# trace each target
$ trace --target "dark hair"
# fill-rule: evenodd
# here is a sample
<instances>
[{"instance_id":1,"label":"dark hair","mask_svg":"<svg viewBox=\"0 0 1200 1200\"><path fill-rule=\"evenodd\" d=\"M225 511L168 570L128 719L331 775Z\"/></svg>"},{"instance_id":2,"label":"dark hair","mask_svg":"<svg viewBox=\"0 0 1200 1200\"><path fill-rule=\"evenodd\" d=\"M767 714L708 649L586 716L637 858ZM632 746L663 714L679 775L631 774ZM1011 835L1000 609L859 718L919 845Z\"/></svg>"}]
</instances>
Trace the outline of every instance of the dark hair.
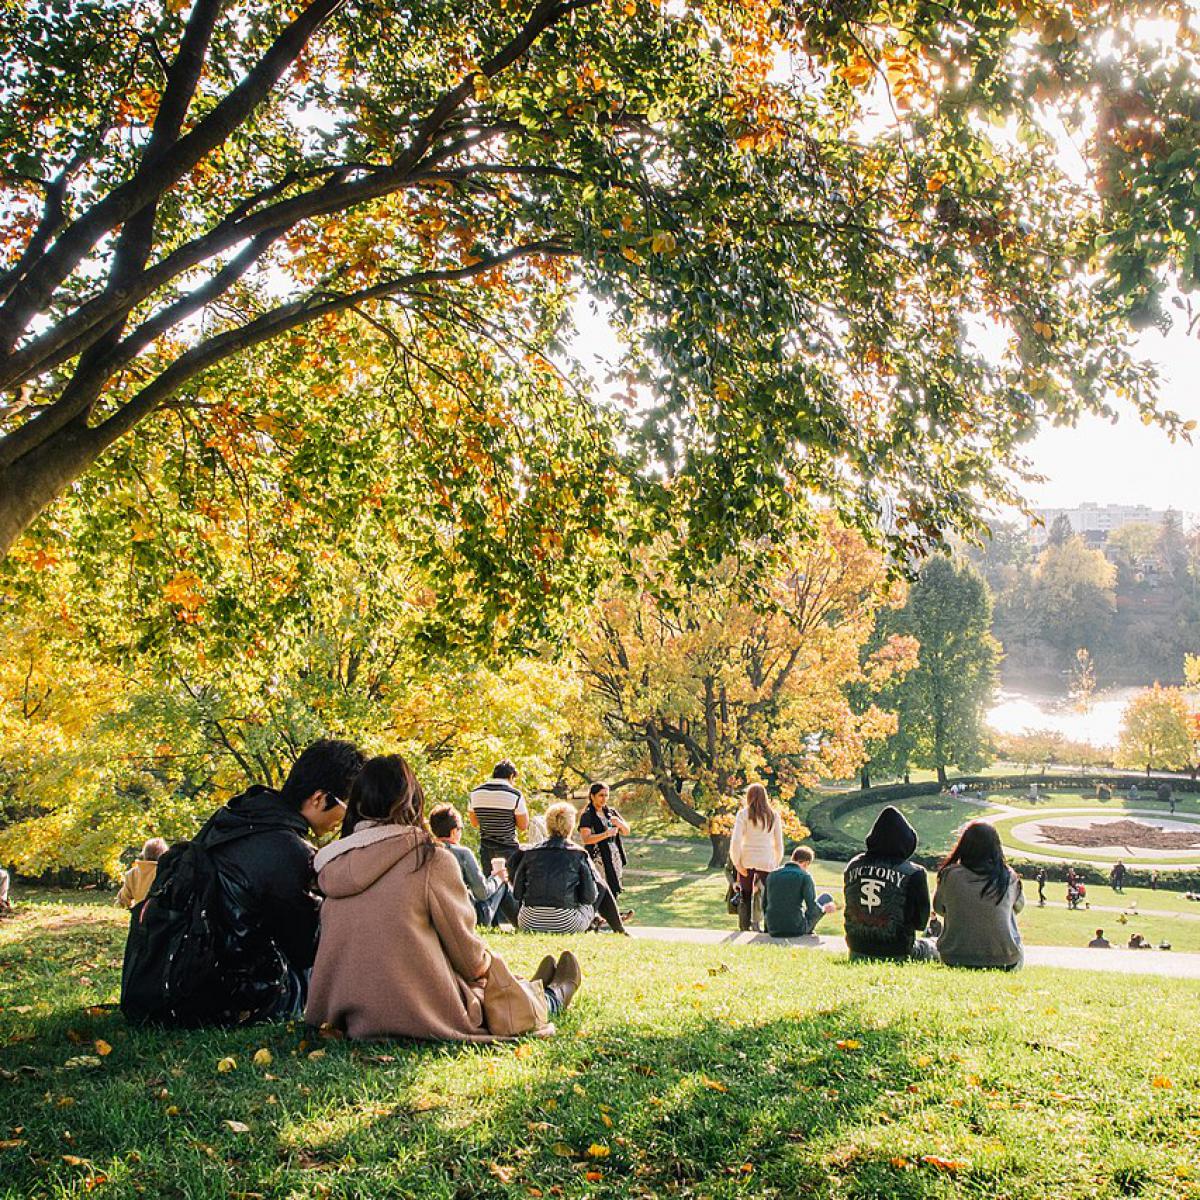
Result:
<instances>
[{"instance_id":1,"label":"dark hair","mask_svg":"<svg viewBox=\"0 0 1200 1200\"><path fill-rule=\"evenodd\" d=\"M414 826L422 835L416 846L418 867L424 866L433 852L434 843L425 827L423 790L412 769L401 755L378 756L367 761L351 787L346 817L343 822L343 836L349 836L361 821L369 820L387 824Z\"/></svg>"},{"instance_id":2,"label":"dark hair","mask_svg":"<svg viewBox=\"0 0 1200 1200\"><path fill-rule=\"evenodd\" d=\"M356 778L364 766L365 756L354 744L343 740L321 739L308 746L295 761L281 789L281 796L287 805L298 810L315 792L322 791L339 800L346 799ZM332 806L330 800L325 807Z\"/></svg>"},{"instance_id":3,"label":"dark hair","mask_svg":"<svg viewBox=\"0 0 1200 1200\"><path fill-rule=\"evenodd\" d=\"M589 790L589 799L594 798L599 792L609 790L609 786L603 782L598 781L591 784Z\"/></svg>"},{"instance_id":4,"label":"dark hair","mask_svg":"<svg viewBox=\"0 0 1200 1200\"><path fill-rule=\"evenodd\" d=\"M792 861L798 863L811 863L815 861L815 853L812 848L802 845L796 847L793 851L791 857Z\"/></svg>"},{"instance_id":5,"label":"dark hair","mask_svg":"<svg viewBox=\"0 0 1200 1200\"><path fill-rule=\"evenodd\" d=\"M496 764L492 773L492 778L505 779L513 779L517 774L517 768L510 760L506 759Z\"/></svg>"},{"instance_id":6,"label":"dark hair","mask_svg":"<svg viewBox=\"0 0 1200 1200\"><path fill-rule=\"evenodd\" d=\"M994 827L985 821L971 821L963 829L955 846L939 867L939 875L951 865L958 864L986 878L981 896L994 895L996 905L1001 904L1010 887L1011 873L1005 859L999 835Z\"/></svg>"},{"instance_id":7,"label":"dark hair","mask_svg":"<svg viewBox=\"0 0 1200 1200\"><path fill-rule=\"evenodd\" d=\"M435 837L442 838L448 837L457 829L462 828L463 823L460 815L454 806L448 803L437 806L431 810L428 816L429 829Z\"/></svg>"},{"instance_id":8,"label":"dark hair","mask_svg":"<svg viewBox=\"0 0 1200 1200\"><path fill-rule=\"evenodd\" d=\"M1103 937L1103 928L1099 928L1094 932L1097 938Z\"/></svg>"}]
</instances>

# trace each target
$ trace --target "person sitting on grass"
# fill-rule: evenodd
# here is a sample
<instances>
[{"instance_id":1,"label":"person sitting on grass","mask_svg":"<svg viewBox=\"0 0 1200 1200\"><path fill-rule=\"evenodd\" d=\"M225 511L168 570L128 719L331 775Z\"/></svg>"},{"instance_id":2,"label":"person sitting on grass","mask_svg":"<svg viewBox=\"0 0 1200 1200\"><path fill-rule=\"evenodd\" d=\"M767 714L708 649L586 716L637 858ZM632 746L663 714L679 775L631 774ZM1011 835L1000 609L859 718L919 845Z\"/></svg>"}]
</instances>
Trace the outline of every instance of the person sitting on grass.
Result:
<instances>
[{"instance_id":1,"label":"person sitting on grass","mask_svg":"<svg viewBox=\"0 0 1200 1200\"><path fill-rule=\"evenodd\" d=\"M764 916L767 934L773 937L797 937L811 934L823 915L833 912L836 907L830 895L825 892L818 898L810 871L815 858L813 850L806 846L797 846L793 852L790 860L767 876L764 894Z\"/></svg>"},{"instance_id":2,"label":"person sitting on grass","mask_svg":"<svg viewBox=\"0 0 1200 1200\"><path fill-rule=\"evenodd\" d=\"M848 863L844 873L845 895L845 933L851 959L867 958L937 960L935 944L917 935L926 928L931 914L928 884L924 868L910 860L918 845L917 833L899 810L889 805L879 813L866 840L866 850Z\"/></svg>"},{"instance_id":3,"label":"person sitting on grass","mask_svg":"<svg viewBox=\"0 0 1200 1200\"><path fill-rule=\"evenodd\" d=\"M1111 944L1109 940L1105 938L1103 929L1099 928L1095 930L1095 937L1087 943L1089 948L1111 948Z\"/></svg>"},{"instance_id":4,"label":"person sitting on grass","mask_svg":"<svg viewBox=\"0 0 1200 1200\"><path fill-rule=\"evenodd\" d=\"M155 877L159 860L169 847L161 836L146 840L139 857L125 874L121 887L115 899L116 904L130 910L143 900L148 893Z\"/></svg>"},{"instance_id":5,"label":"person sitting on grass","mask_svg":"<svg viewBox=\"0 0 1200 1200\"><path fill-rule=\"evenodd\" d=\"M616 933L625 934L623 915L618 911L615 898L597 872L587 853L569 840L576 826L577 812L570 803L561 802L550 805L545 814L547 837L545 841L522 852L513 877L513 892L519 904L518 928L526 932L579 933L590 929L598 913Z\"/></svg>"},{"instance_id":6,"label":"person sitting on grass","mask_svg":"<svg viewBox=\"0 0 1200 1200\"><path fill-rule=\"evenodd\" d=\"M476 913L476 924L486 927L498 926L502 917L515 927L517 922L518 906L509 886L507 868L499 858L493 860L491 872L485 879L475 854L470 848L461 844L463 824L460 813L451 804L443 804L432 809L429 815L429 828L434 837L453 854L459 865L465 885L472 898Z\"/></svg>"},{"instance_id":7,"label":"person sitting on grass","mask_svg":"<svg viewBox=\"0 0 1200 1200\"><path fill-rule=\"evenodd\" d=\"M0 866L0 916L6 916L12 914L12 906L9 899L10 879L8 871Z\"/></svg>"},{"instance_id":8,"label":"person sitting on grass","mask_svg":"<svg viewBox=\"0 0 1200 1200\"><path fill-rule=\"evenodd\" d=\"M1024 904L1020 878L1006 862L998 832L990 823L974 820L963 829L956 844L939 869L933 908L943 918L944 928L936 944L942 963L960 967L1017 969L1024 963L1023 947L1015 917Z\"/></svg>"},{"instance_id":9,"label":"person sitting on grass","mask_svg":"<svg viewBox=\"0 0 1200 1200\"><path fill-rule=\"evenodd\" d=\"M1152 945L1141 933L1135 932L1130 935L1128 943L1128 949L1153 949Z\"/></svg>"},{"instance_id":10,"label":"person sitting on grass","mask_svg":"<svg viewBox=\"0 0 1200 1200\"><path fill-rule=\"evenodd\" d=\"M305 1016L310 1025L332 1027L355 1039L407 1037L433 1041L488 1042L497 1036L526 1032L550 1032L544 1017L566 1009L582 980L578 962L570 953L542 961L532 983L517 979L475 933L475 911L464 888L459 860L424 828L424 793L409 764L398 754L370 759L351 788L346 822L350 832L318 853L314 864L325 899L321 911L321 933ZM489 1015L489 999L497 987L514 988L525 1020L500 1029Z\"/></svg>"}]
</instances>

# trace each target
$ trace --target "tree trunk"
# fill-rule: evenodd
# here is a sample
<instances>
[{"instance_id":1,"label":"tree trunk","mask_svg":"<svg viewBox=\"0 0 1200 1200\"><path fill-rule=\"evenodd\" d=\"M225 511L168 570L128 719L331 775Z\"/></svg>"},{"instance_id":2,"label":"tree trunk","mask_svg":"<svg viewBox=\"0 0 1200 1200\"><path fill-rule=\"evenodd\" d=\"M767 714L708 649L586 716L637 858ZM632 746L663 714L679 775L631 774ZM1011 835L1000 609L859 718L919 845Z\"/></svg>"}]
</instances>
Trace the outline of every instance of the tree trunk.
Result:
<instances>
[{"instance_id":1,"label":"tree trunk","mask_svg":"<svg viewBox=\"0 0 1200 1200\"><path fill-rule=\"evenodd\" d=\"M940 786L945 787L947 779L946 767L942 764L939 763L936 769L937 771L937 779Z\"/></svg>"},{"instance_id":2,"label":"tree trunk","mask_svg":"<svg viewBox=\"0 0 1200 1200\"><path fill-rule=\"evenodd\" d=\"M89 467L104 447L102 439L81 420L53 435L43 444L29 451L10 465L0 468L0 559L5 556L35 518L85 470Z\"/></svg>"},{"instance_id":3,"label":"tree trunk","mask_svg":"<svg viewBox=\"0 0 1200 1200\"><path fill-rule=\"evenodd\" d=\"M725 834L710 833L711 855L707 868L709 870L723 870L728 859L730 840L730 836Z\"/></svg>"},{"instance_id":4,"label":"tree trunk","mask_svg":"<svg viewBox=\"0 0 1200 1200\"><path fill-rule=\"evenodd\" d=\"M911 780L910 771L906 768L903 774L903 781L905 785L911 785Z\"/></svg>"},{"instance_id":5,"label":"tree trunk","mask_svg":"<svg viewBox=\"0 0 1200 1200\"><path fill-rule=\"evenodd\" d=\"M860 787L863 791L869 789L871 785L869 769L864 766L860 772Z\"/></svg>"}]
</instances>

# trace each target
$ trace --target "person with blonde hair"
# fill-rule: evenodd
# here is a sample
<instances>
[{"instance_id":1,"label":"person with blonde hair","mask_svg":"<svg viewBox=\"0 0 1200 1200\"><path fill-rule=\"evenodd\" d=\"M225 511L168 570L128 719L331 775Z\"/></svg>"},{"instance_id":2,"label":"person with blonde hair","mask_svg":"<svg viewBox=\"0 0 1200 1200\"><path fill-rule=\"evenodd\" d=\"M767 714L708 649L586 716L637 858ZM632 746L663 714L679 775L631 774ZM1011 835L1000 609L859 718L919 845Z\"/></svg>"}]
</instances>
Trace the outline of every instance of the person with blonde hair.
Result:
<instances>
[{"instance_id":1,"label":"person with blonde hair","mask_svg":"<svg viewBox=\"0 0 1200 1200\"><path fill-rule=\"evenodd\" d=\"M522 851L512 879L512 890L519 904L518 928L527 932L579 933L590 929L598 913L616 933L626 933L613 893L598 875L586 851L570 841L578 816L575 807L566 801L549 805L545 815L547 837L543 842Z\"/></svg>"},{"instance_id":2,"label":"person with blonde hair","mask_svg":"<svg viewBox=\"0 0 1200 1200\"><path fill-rule=\"evenodd\" d=\"M752 925L752 909L755 892L763 887L769 874L778 868L783 859L784 847L781 815L769 802L765 787L759 782L750 785L735 819L730 842L729 857L737 873L739 930L748 932Z\"/></svg>"},{"instance_id":3,"label":"person with blonde hair","mask_svg":"<svg viewBox=\"0 0 1200 1200\"><path fill-rule=\"evenodd\" d=\"M115 900L116 904L130 910L145 899L156 876L158 861L168 849L167 842L161 836L146 840L139 857L125 874L123 882Z\"/></svg>"}]
</instances>

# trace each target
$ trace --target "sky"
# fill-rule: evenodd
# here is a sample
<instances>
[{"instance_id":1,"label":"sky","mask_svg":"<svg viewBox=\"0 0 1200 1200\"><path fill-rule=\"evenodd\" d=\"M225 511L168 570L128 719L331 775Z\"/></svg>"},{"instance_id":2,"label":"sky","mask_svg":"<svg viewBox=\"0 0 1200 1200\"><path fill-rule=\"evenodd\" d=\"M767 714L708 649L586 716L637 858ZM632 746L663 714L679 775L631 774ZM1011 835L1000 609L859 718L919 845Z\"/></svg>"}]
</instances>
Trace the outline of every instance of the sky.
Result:
<instances>
[{"instance_id":1,"label":"sky","mask_svg":"<svg viewBox=\"0 0 1200 1200\"><path fill-rule=\"evenodd\" d=\"M1070 507L1088 499L1100 503L1145 504L1155 509L1173 508L1200 517L1200 436L1195 444L1171 443L1159 428L1144 425L1136 413L1126 412L1115 426L1100 418L1086 417L1074 428L1045 428L1028 449L1036 469L1047 481L1027 488L1027 496L1034 507ZM1141 354L1157 366L1160 376L1160 404L1200 423L1200 337L1188 335L1179 321L1167 337L1153 331L1142 334L1137 344Z\"/></svg>"}]
</instances>

